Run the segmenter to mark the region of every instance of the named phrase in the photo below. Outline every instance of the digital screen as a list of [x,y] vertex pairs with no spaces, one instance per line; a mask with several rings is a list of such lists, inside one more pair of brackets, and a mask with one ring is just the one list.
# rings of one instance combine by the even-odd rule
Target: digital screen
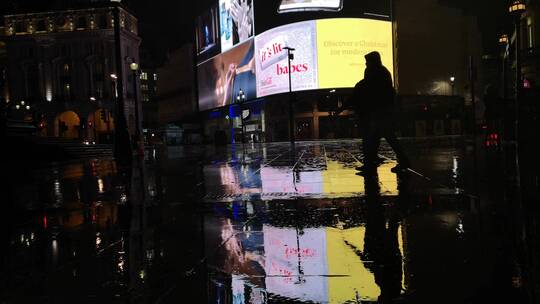
[[340,18],[338,19],[327,19],[317,20],[317,44],[319,89],[334,88],[341,88],[354,87],[357,82],[363,78],[365,66],[365,55],[373,51],[378,51],[381,56],[382,63],[390,72],[393,76],[393,68],[394,64],[393,59],[392,26],[391,22],[367,19]]
[[244,94],[246,100],[256,99],[256,89],[254,55],[254,45],[253,38],[242,44],[203,63],[198,66],[199,110],[203,111],[206,110],[225,106],[233,103],[241,90]]
[[283,13],[288,12],[308,10],[324,10],[337,11],[341,10],[343,4],[341,0],[282,0],[279,7],[278,12]]
[[219,0],[220,39],[222,52],[226,51],[232,48],[236,45],[245,41],[254,36],[254,21],[253,0]]
[[283,93],[289,91],[288,60],[286,46],[294,48],[294,57],[291,61],[291,91],[297,91],[317,89],[354,87],[356,83],[362,79],[365,66],[364,56],[370,52],[377,51],[381,54],[383,64],[393,74],[393,60],[392,27],[391,22],[367,19],[345,18],[327,19],[294,23],[269,30],[259,35],[255,39],[257,78],[257,97],[262,97],[274,94]]
[[218,37],[217,34],[217,26],[216,22],[217,18],[216,13],[216,9],[212,8],[202,15],[197,18],[196,34],[197,50],[197,54],[199,55],[203,53],[216,46]]
[[[198,66],[199,98],[199,107],[201,111],[225,106],[233,103],[238,91],[242,89],[247,101],[266,96],[294,91],[341,88],[352,88],[363,78],[365,67],[365,55],[373,51],[379,51],[384,66],[393,74],[394,67],[393,52],[392,25],[390,21],[354,18],[331,18],[293,23],[268,30],[238,45],[230,44],[230,49]],[[290,61],[291,79],[289,88],[289,64],[288,53],[286,47],[294,48],[293,57]],[[222,48],[224,42],[222,35]]]
[[291,61],[291,91],[297,91],[315,89],[318,87],[317,59],[316,42],[316,25],[315,21],[307,21],[305,22],[295,23],[273,29],[258,35],[255,39],[257,82],[257,96],[260,97],[289,91],[288,51],[284,47],[291,47],[295,49],[294,54],[294,60]]

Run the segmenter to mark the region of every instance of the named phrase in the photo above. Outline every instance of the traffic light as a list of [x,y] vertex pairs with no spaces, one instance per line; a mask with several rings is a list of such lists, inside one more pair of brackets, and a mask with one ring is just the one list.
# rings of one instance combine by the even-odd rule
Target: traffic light
[[101,110],[100,112],[100,116],[102,121],[106,121],[106,114],[105,110]]

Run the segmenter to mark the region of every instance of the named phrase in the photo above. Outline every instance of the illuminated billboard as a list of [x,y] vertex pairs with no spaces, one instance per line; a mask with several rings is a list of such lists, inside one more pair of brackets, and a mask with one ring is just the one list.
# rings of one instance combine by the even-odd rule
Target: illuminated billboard
[[232,48],[236,45],[245,41],[254,36],[254,21],[253,0],[219,0],[220,39],[222,52],[226,51]]
[[373,51],[378,51],[381,55],[382,63],[390,72],[393,76],[394,65],[393,54],[392,31],[392,22],[369,19],[342,18],[338,19],[327,19],[317,20],[317,44],[319,89],[336,88],[344,88],[353,87],[357,82],[363,78],[365,66],[365,61],[364,56]]
[[255,39],[256,57],[257,85],[257,96],[260,97],[289,91],[288,53],[285,47],[291,47],[297,49],[295,52],[295,58],[291,63],[292,79],[291,83],[292,91],[297,91],[314,89],[318,88],[317,69],[316,30],[315,20],[291,24],[273,29],[259,35]]
[[216,22],[217,18],[216,9],[217,8],[213,7],[204,14],[198,17],[196,21],[196,35],[197,55],[200,55],[205,52],[213,48],[218,45],[218,37],[217,33],[218,29]]
[[[276,94],[289,92],[289,65],[286,47],[294,48],[294,57],[291,61],[291,91],[299,91],[340,88],[352,88],[363,78],[365,66],[365,55],[373,51],[379,51],[383,64],[393,75],[394,65],[393,54],[392,25],[391,21],[354,18],[330,18],[293,23],[271,29],[241,43],[237,44],[224,38],[223,27],[221,31],[221,47],[227,50],[198,66],[199,108],[202,111],[225,106],[233,103],[240,89],[244,92],[247,101]],[[220,4],[233,3],[237,1],[228,0]],[[252,2],[240,0],[245,5]]]
[[253,38],[244,43],[203,63],[198,66],[198,75],[199,109],[202,111],[225,106],[231,104],[235,100],[238,93],[242,90],[247,100],[256,98],[256,89],[254,57],[253,58],[254,50]]
[[381,54],[382,62],[392,73],[393,65],[392,25],[389,21],[349,18],[339,18],[337,19],[325,19],[295,23],[269,30],[255,37],[257,84],[257,97],[262,97],[274,94],[283,93],[289,90],[288,66],[287,51],[283,48],[286,46],[294,48],[294,58],[291,62],[291,86],[293,91],[334,88],[352,88],[362,78],[365,67],[364,55],[376,50]]
[[278,12],[282,13],[289,12],[309,10],[322,10],[337,11],[342,10],[343,0],[282,0],[279,7]]

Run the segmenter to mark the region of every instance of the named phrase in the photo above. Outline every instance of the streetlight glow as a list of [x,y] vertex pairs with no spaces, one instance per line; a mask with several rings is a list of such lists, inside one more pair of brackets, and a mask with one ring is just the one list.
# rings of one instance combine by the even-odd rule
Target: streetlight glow
[[133,71],[137,71],[139,69],[139,65],[135,62],[132,62],[130,65],[130,69]]
[[503,45],[509,44],[508,43],[508,35],[504,34],[499,38],[499,43]]
[[509,7],[509,12],[513,14],[519,14],[523,13],[526,9],[526,4],[521,0],[516,0],[512,2],[512,3]]
[[117,75],[115,74],[110,74],[110,77],[115,80],[117,79]]

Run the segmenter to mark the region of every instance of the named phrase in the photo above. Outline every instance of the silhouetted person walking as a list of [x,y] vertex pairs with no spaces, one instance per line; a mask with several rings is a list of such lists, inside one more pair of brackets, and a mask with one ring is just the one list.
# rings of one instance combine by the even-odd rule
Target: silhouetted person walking
[[397,172],[406,170],[410,165],[409,161],[395,134],[395,92],[390,72],[382,65],[380,54],[376,51],[365,55],[366,63],[366,68],[364,74],[364,79],[358,82],[355,86],[351,102],[354,103],[354,108],[360,120],[360,124],[363,138],[362,147],[364,155],[364,165],[356,169],[363,171],[377,167],[380,162],[377,154],[381,138],[385,138],[397,155],[398,165],[392,171]]

